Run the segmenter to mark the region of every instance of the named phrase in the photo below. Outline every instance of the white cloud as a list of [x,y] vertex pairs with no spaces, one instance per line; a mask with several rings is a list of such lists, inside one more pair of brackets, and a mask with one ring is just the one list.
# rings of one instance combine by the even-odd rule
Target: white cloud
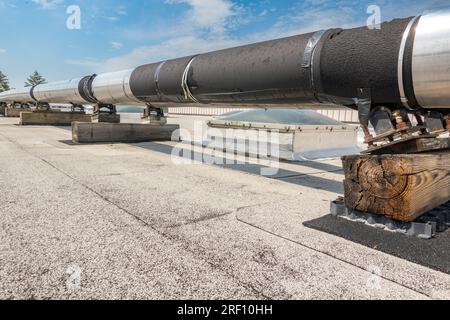
[[229,19],[234,16],[238,16],[240,12],[238,5],[229,0],[166,0],[166,4],[174,4],[183,3],[188,4],[191,8],[186,15],[186,19],[196,27],[201,28],[208,29],[211,31],[220,33],[225,31],[228,23],[230,23]]
[[[242,7],[229,0],[166,0],[166,4],[173,5],[183,3],[189,5],[189,8],[185,14],[183,20],[172,27],[163,31],[165,40],[159,44],[146,46],[141,46],[133,49],[130,53],[104,60],[98,60],[90,58],[82,59],[73,59],[65,61],[69,64],[82,66],[90,69],[95,72],[105,72],[129,68],[141,64],[163,60],[203,52],[239,45],[241,42],[229,36],[228,31],[237,24],[235,20],[242,12]],[[148,32],[143,31],[139,32],[148,36]],[[118,49],[113,43],[113,48]]]
[[261,17],[263,17],[267,15],[268,14],[268,10],[266,9],[265,9],[258,15]]
[[128,13],[125,6],[121,6],[116,9],[116,13],[119,15],[126,16],[128,15]]
[[0,48],[0,54],[6,53],[8,51],[6,49]]
[[125,55],[103,60],[98,60],[90,58],[79,60],[70,60],[66,61],[68,64],[86,67],[96,72],[106,72],[126,69],[150,62],[157,62],[163,60],[205,52],[229,47],[239,45],[239,42],[228,38],[217,39],[203,39],[192,36],[185,36],[172,39],[156,45],[148,46],[144,46],[136,48],[129,53]]
[[113,41],[112,43],[111,41],[111,47],[114,49],[119,49],[123,48],[123,44],[122,43]]
[[111,21],[117,21],[118,19],[118,17],[112,16],[103,16],[104,19]]
[[65,1],[63,0],[32,0],[32,2],[36,4],[43,9],[47,10],[51,10],[56,8],[58,5],[63,3]]
[[101,66],[101,62],[99,60],[89,57],[88,58],[80,59],[72,59],[66,60],[66,63],[70,65],[75,65],[83,67],[85,67],[94,71],[99,71],[99,66]]

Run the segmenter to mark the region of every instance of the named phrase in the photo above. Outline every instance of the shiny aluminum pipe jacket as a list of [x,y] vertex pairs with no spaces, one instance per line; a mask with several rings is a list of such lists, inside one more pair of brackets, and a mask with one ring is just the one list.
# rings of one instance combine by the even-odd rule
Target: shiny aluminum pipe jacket
[[[135,69],[84,77],[78,83],[78,94],[74,83],[70,85],[71,93],[63,94],[56,84],[39,85],[31,89],[38,102],[73,103],[75,97],[82,97],[77,102],[108,104],[150,104],[156,107],[206,104],[210,107],[233,106],[264,107],[325,108],[323,104],[355,108],[360,98],[361,89],[369,89],[371,105],[393,107],[403,106],[411,110],[422,109],[438,109],[447,111],[450,106],[450,12],[443,10],[421,16],[398,19],[383,23],[380,29],[371,30],[365,27],[350,29],[331,29],[229,49],[139,66]],[[0,94],[0,101],[29,99],[25,92],[23,96],[10,92]],[[56,92],[49,92],[53,85]]]
[[72,79],[72,80],[56,82],[46,84],[38,85],[32,88],[31,93],[34,100],[41,103],[61,103],[63,101],[76,105],[82,105],[88,103],[90,103],[81,97],[79,90],[79,84],[82,78]]
[[0,93],[0,102],[13,104],[11,103],[30,103],[35,102],[30,93],[30,91],[32,87],[26,87],[24,88],[18,89],[14,89],[4,92]]
[[134,69],[129,70],[107,73],[99,75],[94,78],[91,86],[92,94],[98,102],[105,104],[137,104],[142,106],[143,102],[134,97],[130,89],[130,77]]

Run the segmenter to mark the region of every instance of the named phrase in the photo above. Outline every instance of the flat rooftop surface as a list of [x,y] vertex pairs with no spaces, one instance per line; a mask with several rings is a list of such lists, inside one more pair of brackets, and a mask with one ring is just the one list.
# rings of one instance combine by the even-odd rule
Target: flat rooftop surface
[[[17,119],[0,118],[0,299],[65,299],[69,298],[130,299],[409,299],[450,298],[450,275],[355,242],[305,226],[306,222],[321,218],[329,214],[330,201],[342,194],[343,174],[340,159],[313,162],[283,163],[273,177],[260,176],[261,168],[267,169],[270,165],[210,165],[197,160],[182,162],[171,156],[176,142],[127,144],[71,145],[71,128],[53,127],[19,127]],[[171,117],[170,122],[189,127],[194,118]]]

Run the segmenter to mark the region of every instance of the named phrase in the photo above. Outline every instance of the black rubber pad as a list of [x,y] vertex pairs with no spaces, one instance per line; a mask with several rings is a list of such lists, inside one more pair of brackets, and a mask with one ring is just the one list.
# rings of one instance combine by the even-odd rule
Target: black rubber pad
[[408,236],[383,230],[368,226],[361,222],[350,221],[345,219],[328,215],[321,218],[303,223],[307,227],[338,236],[371,248],[421,265],[432,269],[450,274],[450,229],[442,233],[438,233],[435,238],[428,240]]

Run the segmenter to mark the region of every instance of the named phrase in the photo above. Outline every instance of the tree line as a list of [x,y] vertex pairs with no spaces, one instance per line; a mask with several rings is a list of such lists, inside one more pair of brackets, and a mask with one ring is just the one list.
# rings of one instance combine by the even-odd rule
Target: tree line
[[[25,83],[25,87],[34,86],[40,84],[46,83],[46,79],[42,76],[36,71],[33,74],[28,77]],[[11,89],[8,78],[1,70],[0,73],[0,92],[2,92],[7,91]]]

